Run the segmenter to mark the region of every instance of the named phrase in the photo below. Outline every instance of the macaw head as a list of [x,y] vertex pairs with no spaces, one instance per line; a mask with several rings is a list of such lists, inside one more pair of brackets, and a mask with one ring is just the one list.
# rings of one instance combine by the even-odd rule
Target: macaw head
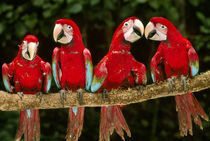
[[34,59],[36,56],[37,52],[37,48],[39,44],[38,39],[33,35],[27,35],[22,42],[20,48],[21,46],[21,54],[23,58],[30,61]]
[[132,43],[140,39],[143,35],[144,31],[144,27],[141,21],[136,17],[131,17],[127,19],[122,22],[117,29],[114,34],[113,39],[119,39],[117,40],[123,39],[127,41]]
[[68,44],[72,42],[72,40],[81,40],[81,35],[80,31],[78,27],[72,20],[66,19],[60,19],[56,21],[53,33],[53,37],[56,43],[57,42],[58,42],[62,44]]
[[173,39],[181,35],[173,24],[168,20],[162,17],[154,17],[152,18],[151,18],[149,23],[146,25],[145,32],[145,36],[147,39],[159,41],[164,41],[169,39]]

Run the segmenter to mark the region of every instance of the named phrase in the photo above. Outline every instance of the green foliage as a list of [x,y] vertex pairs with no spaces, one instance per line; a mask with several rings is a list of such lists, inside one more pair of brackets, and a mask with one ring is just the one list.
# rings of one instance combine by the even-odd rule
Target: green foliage
[[[56,46],[52,38],[52,32],[55,20],[62,18],[68,18],[74,20],[78,25],[82,34],[85,46],[90,49],[95,66],[107,52],[114,31],[119,24],[126,18],[132,16],[138,16],[143,22],[145,26],[150,18],[156,16],[160,16],[170,19],[179,30],[181,34],[190,40],[198,53],[200,61],[200,71],[202,72],[209,69],[210,57],[210,31],[209,0],[118,0],[36,0],[20,1],[2,0],[0,3],[0,36],[1,40],[0,45],[1,65],[5,62],[9,63],[16,56],[18,49],[17,45],[20,44],[23,38],[27,34],[34,34],[40,39],[40,45],[38,54],[46,61],[51,62],[52,49]],[[193,125],[194,131],[194,137],[189,136],[184,138],[179,136],[178,127],[177,114],[175,111],[175,103],[171,97],[166,99],[153,100],[148,102],[126,106],[123,110],[124,114],[132,133],[132,138],[129,140],[149,140],[154,141],[167,140],[171,141],[178,140],[210,140],[210,126],[209,122],[204,122],[204,132],[200,131],[197,126]],[[41,140],[50,140],[55,141],[64,140],[66,131],[68,113],[68,109],[57,109],[55,110],[41,110],[40,114],[41,122]],[[100,112],[99,108],[87,108],[85,115],[84,130],[79,140],[98,140],[99,124]],[[132,45],[132,52],[136,59],[146,65],[148,72],[148,81],[151,83],[149,68],[151,58],[156,50],[157,43],[152,41],[148,41],[143,38],[140,41]],[[18,112],[1,112],[0,121],[0,140],[9,141],[14,138],[18,121]],[[206,96],[209,90],[205,90],[201,95],[196,95],[209,116],[210,110],[208,102],[210,98]],[[110,140],[121,140],[115,133]],[[58,92],[54,83],[52,85],[52,92]],[[1,82],[1,89],[5,89],[4,88]]]

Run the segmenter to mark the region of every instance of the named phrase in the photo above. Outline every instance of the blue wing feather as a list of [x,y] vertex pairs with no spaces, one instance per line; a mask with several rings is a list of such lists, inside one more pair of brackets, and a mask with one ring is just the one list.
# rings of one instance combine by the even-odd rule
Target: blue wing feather
[[93,71],[93,67],[92,62],[91,55],[88,49],[86,47],[83,51],[84,58],[85,64],[85,70],[86,78],[85,89],[88,90],[89,90],[92,82]]
[[10,87],[10,84],[7,76],[3,76],[3,79],[4,85],[7,91],[11,93],[12,91]]

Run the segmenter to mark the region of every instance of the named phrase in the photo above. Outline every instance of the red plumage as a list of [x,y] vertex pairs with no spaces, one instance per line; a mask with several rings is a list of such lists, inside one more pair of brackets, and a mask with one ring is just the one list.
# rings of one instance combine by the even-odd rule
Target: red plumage
[[[155,17],[150,20],[155,26],[159,24],[163,25],[167,27],[167,40],[161,42],[159,46],[157,51],[151,61],[151,66],[152,76],[155,82],[159,81],[173,77],[188,76],[192,77],[197,73],[198,69],[198,58],[197,54],[189,41],[182,36],[174,26],[171,22],[164,18],[159,17]],[[206,120],[208,120],[208,116],[205,113],[192,93],[180,96],[175,96],[176,103],[177,105],[180,133],[183,136],[187,136],[188,130],[191,135],[193,134],[192,130],[191,115],[193,118],[195,123],[199,125],[202,130],[202,124],[200,118],[201,117]]]
[[[66,19],[61,19],[56,21],[56,25],[58,25],[62,27],[62,32],[64,31],[65,32],[65,27],[68,26],[72,31],[71,33],[64,33],[65,35],[61,38],[64,38],[72,33],[72,40],[67,44],[62,44],[60,48],[56,47],[54,50],[53,55],[53,66],[55,69],[53,68],[53,72],[54,78],[58,87],[62,90],[66,89],[71,91],[75,91],[81,88],[85,88],[87,79],[88,79],[86,72],[86,63],[88,63],[92,66],[91,54],[90,53],[84,46],[82,41],[82,37],[80,31],[78,27],[73,21]],[[78,139],[81,134],[83,126],[84,111],[84,107],[79,107],[75,110],[75,112],[73,108],[69,108],[69,119],[67,132],[66,139],[69,140],[78,140]],[[58,30],[56,28],[56,26],[54,30]],[[91,78],[92,80],[92,76],[91,74]],[[66,30],[69,31],[69,29]]]
[[[44,92],[46,93],[49,89],[51,81],[51,68],[49,64],[49,63],[44,62],[40,57],[36,55],[34,59],[30,61],[23,58],[22,53],[21,54],[22,50],[23,42],[20,46],[18,54],[16,58],[9,64],[3,64],[2,69],[2,75],[8,79],[11,84],[11,92],[15,93],[22,92],[24,93],[22,94],[35,94],[39,92]],[[24,136],[26,141],[38,141],[40,137],[40,131],[39,114],[38,110],[21,110],[20,113],[20,118],[19,125],[16,136],[16,140],[21,140],[21,136],[24,134],[26,135]],[[35,36],[31,35],[27,35],[24,39],[23,41],[27,41],[29,43],[33,42],[38,44],[38,40]],[[48,79],[49,81],[45,80]]]
[[[129,86],[133,87],[137,84],[146,84],[146,69],[144,65],[136,61],[132,55],[130,51],[130,42],[126,41],[124,37],[123,28],[125,22],[132,20],[133,21],[139,18],[131,17],[122,22],[115,32],[111,43],[109,52],[99,63],[94,70],[94,74],[93,81],[91,87],[91,91],[95,91],[97,85],[101,83],[101,87],[97,91],[101,91],[105,89],[107,90],[116,89],[122,86]],[[101,108],[100,134],[100,141],[104,140],[109,141],[109,136],[114,132],[114,128],[118,134],[124,139],[124,129],[128,136],[132,136],[131,135],[129,128],[124,118],[119,106],[107,106]]]

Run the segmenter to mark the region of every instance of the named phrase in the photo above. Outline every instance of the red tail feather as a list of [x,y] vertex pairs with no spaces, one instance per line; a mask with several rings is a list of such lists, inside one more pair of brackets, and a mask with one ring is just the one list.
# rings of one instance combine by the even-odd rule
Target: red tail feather
[[175,99],[177,104],[178,112],[178,116],[179,124],[180,134],[183,136],[187,136],[188,131],[190,135],[193,135],[192,126],[191,116],[193,117],[194,121],[195,124],[199,125],[201,129],[203,129],[202,124],[200,117],[208,121],[208,117],[192,93],[191,93],[180,96],[175,96]]
[[69,119],[67,132],[66,139],[69,141],[77,141],[81,134],[83,126],[84,109],[84,108],[85,107],[78,107],[76,115],[75,114],[72,109],[73,108],[69,108]]
[[19,124],[16,135],[15,141],[20,141],[23,134],[24,134],[25,141],[39,141],[40,139],[40,126],[39,115],[39,111],[37,110],[23,110],[25,111],[20,111],[20,119]]
[[125,130],[125,131],[130,138],[131,134],[128,126],[120,109],[120,106],[110,106],[108,107],[102,107],[101,109],[101,113],[100,130],[100,141],[108,141],[110,140],[109,136],[113,133],[114,129],[115,129],[118,134],[118,136],[119,134],[124,141],[124,134],[123,130]]

